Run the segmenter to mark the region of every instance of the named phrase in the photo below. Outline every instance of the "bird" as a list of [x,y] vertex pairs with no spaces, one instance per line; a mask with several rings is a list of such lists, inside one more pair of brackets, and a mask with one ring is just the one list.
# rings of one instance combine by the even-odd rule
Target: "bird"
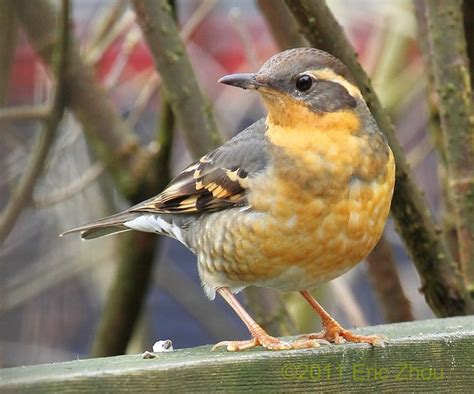
[[[249,340],[232,340],[219,342],[213,348],[224,347],[230,352],[261,346],[270,350],[281,350],[315,348],[326,342],[339,344],[345,342],[368,343],[374,346],[384,346],[386,338],[380,335],[358,335],[342,327],[315,299],[309,291],[349,271],[367,256],[381,237],[389,213],[395,180],[395,164],[392,152],[369,109],[349,69],[333,55],[315,48],[305,47],[286,50],[269,58],[256,73],[241,73],[224,76],[217,82],[258,92],[268,114],[216,149],[196,160],[179,173],[161,193],[122,212],[67,231],[61,235],[77,232],[86,240],[130,230],[144,231],[172,237],[181,242],[197,256],[198,271],[204,292],[212,301],[218,293],[237,314],[248,329],[251,336]],[[248,286],[268,287],[279,291],[298,291],[321,319],[322,332],[303,335],[294,340],[284,340],[270,335],[254,320],[237,299],[236,294]]]

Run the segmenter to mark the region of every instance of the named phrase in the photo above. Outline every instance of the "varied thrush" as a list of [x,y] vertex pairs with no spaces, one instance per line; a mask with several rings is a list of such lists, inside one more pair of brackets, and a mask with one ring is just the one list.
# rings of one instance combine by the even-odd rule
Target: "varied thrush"
[[[249,329],[252,339],[245,341],[224,341],[214,346],[225,346],[231,351],[246,349],[259,345],[274,350],[316,347],[323,341],[341,342],[348,341],[383,345],[382,337],[356,335],[341,327],[307,291],[339,276],[353,267],[371,251],[381,236],[389,211],[394,184],[395,167],[392,153],[369,110],[347,67],[330,54],[311,48],[299,48],[285,51],[270,58],[257,73],[236,74],[223,77],[219,82],[239,88],[258,90],[268,112],[267,118],[258,121],[221,146],[188,166],[158,195],[122,212],[66,232],[80,232],[84,240],[132,229],[170,236],[180,241],[197,255],[199,273],[205,293],[212,300],[218,292],[235,311]],[[233,295],[250,285],[268,287],[285,291],[299,291],[321,318],[324,329],[322,333],[311,334],[289,343],[269,335],[255,322]]]

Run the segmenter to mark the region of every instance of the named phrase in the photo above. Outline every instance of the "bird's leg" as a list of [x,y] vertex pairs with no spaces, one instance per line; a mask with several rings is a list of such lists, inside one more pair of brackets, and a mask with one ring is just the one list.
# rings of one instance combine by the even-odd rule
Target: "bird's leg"
[[344,340],[351,342],[362,343],[368,343],[374,346],[384,346],[384,341],[385,337],[381,335],[362,335],[354,334],[348,330],[343,328],[336,320],[332,318],[318,302],[314,298],[308,291],[300,291],[301,294],[311,306],[316,313],[321,317],[323,327],[323,331],[320,333],[306,335],[304,336],[307,340],[322,339],[339,344],[344,342]]
[[244,323],[252,335],[252,339],[244,341],[223,341],[216,344],[212,350],[216,349],[217,347],[226,346],[228,351],[237,351],[252,348],[260,345],[268,349],[275,350],[291,349],[291,345],[267,334],[262,327],[258,325],[255,321],[247,312],[232,293],[227,287],[223,287],[216,290],[232,308]]

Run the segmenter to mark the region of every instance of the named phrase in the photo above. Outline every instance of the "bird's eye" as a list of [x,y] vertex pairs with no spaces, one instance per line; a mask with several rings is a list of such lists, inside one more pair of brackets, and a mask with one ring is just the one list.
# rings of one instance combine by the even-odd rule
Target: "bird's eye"
[[313,82],[312,78],[308,75],[302,75],[296,79],[296,87],[298,90],[303,92],[306,91],[311,88]]

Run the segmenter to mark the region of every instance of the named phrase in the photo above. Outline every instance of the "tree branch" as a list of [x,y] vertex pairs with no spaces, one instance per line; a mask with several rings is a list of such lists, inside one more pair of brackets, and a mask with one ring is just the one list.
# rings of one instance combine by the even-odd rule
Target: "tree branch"
[[[75,45],[71,40],[68,63],[69,65],[65,81],[69,96],[68,104],[79,121],[83,124],[85,132],[97,155],[104,164],[108,165],[108,169],[114,177],[118,188],[129,199],[133,199],[134,195],[139,194],[140,182],[136,182],[147,172],[150,159],[150,154],[139,146],[138,141],[123,121],[104,90],[96,83],[92,69],[84,64]],[[15,9],[16,14],[36,51],[49,66],[53,60],[53,50],[57,34],[56,12],[53,6],[46,0],[37,0],[33,2],[26,0],[10,0]]]
[[366,74],[358,62],[353,49],[339,24],[323,0],[284,0],[298,21],[302,32],[312,45],[333,54],[348,66],[361,89],[363,95],[381,131],[385,134],[394,154],[397,166],[396,173],[397,178],[392,205],[392,213],[397,223],[398,229],[411,255],[420,277],[426,300],[435,313],[440,316],[446,316],[472,313],[474,309],[472,301],[464,285],[462,278],[450,256],[443,238],[437,233],[436,226],[430,213],[424,197],[411,178],[402,149],[397,141],[391,124],[372,88]]
[[0,108],[0,121],[9,120],[45,120],[49,115],[51,110],[48,105],[25,105],[21,106],[15,106],[3,108]]
[[167,0],[132,0],[137,16],[137,21],[141,27],[161,78],[166,99],[171,106],[178,122],[186,137],[187,145],[193,156],[197,157],[206,153],[219,145],[221,141],[212,114],[211,108],[204,98],[200,90],[187,55],[186,49],[180,38],[172,13],[172,8]]
[[103,357],[124,354],[143,306],[143,301],[148,290],[152,271],[157,239],[155,234],[131,231],[118,237],[123,237],[120,241],[117,253],[120,258],[112,284],[108,290],[106,299],[90,352],[92,357]]
[[300,33],[298,24],[293,15],[283,1],[279,0],[257,0],[257,3],[269,27],[276,42],[281,50],[292,48],[303,47],[309,46],[308,42],[302,34]]
[[10,232],[25,206],[30,202],[35,185],[39,178],[44,167],[49,151],[53,144],[58,126],[64,112],[66,103],[66,77],[68,56],[69,40],[69,0],[62,0],[62,14],[61,14],[56,62],[56,88],[51,111],[48,117],[44,122],[43,128],[36,144],[30,160],[25,171],[22,176],[15,191],[11,195],[9,200],[0,218],[0,245],[4,241]]
[[472,94],[469,71],[469,63],[466,50],[466,42],[463,25],[462,0],[434,0],[425,2],[427,26],[427,37],[430,54],[432,72],[439,98],[439,105],[441,125],[445,147],[449,187],[455,215],[461,267],[470,290],[474,293],[474,131]]
[[439,99],[435,85],[432,67],[430,67],[431,59],[428,37],[428,30],[426,16],[426,1],[413,1],[417,23],[418,37],[419,46],[423,55],[427,77],[427,89],[429,120],[428,130],[430,134],[431,140],[439,158],[438,168],[439,180],[443,201],[443,209],[442,226],[445,238],[450,251],[451,255],[460,268],[459,248],[457,236],[457,232],[453,205],[452,196],[449,190],[449,182],[447,174],[447,162],[444,138],[440,124]]
[[[102,315],[94,339],[91,352],[92,357],[102,357],[116,355],[125,353],[129,341],[132,336],[135,325],[142,309],[142,305],[148,289],[152,275],[153,263],[157,240],[154,234],[135,232],[126,233],[126,238],[120,245],[119,254],[121,258],[114,280],[108,292]],[[174,126],[174,117],[168,104],[164,101],[160,113],[160,121],[156,138],[159,148],[154,164],[157,169],[155,183],[156,190],[162,190],[170,180],[169,164]],[[109,335],[112,330],[115,335]]]
[[383,236],[371,253],[367,257],[368,267],[371,281],[379,300],[383,313],[386,322],[395,322],[410,321],[414,320],[409,300],[405,296],[400,280],[391,247],[386,239]]
[[55,205],[74,196],[95,182],[99,176],[103,173],[104,167],[101,162],[96,162],[86,170],[77,178],[69,184],[57,190],[53,190],[50,194],[39,196],[33,196],[33,204],[35,208],[43,208]]
[[0,3],[0,107],[5,104],[7,95],[9,78],[12,62],[15,57],[15,47],[17,35],[17,25],[13,7],[8,2],[4,1]]
[[474,1],[464,0],[463,3],[463,8],[464,26],[468,59],[469,59],[470,69],[471,87],[474,86],[474,40],[471,38],[474,37]]

